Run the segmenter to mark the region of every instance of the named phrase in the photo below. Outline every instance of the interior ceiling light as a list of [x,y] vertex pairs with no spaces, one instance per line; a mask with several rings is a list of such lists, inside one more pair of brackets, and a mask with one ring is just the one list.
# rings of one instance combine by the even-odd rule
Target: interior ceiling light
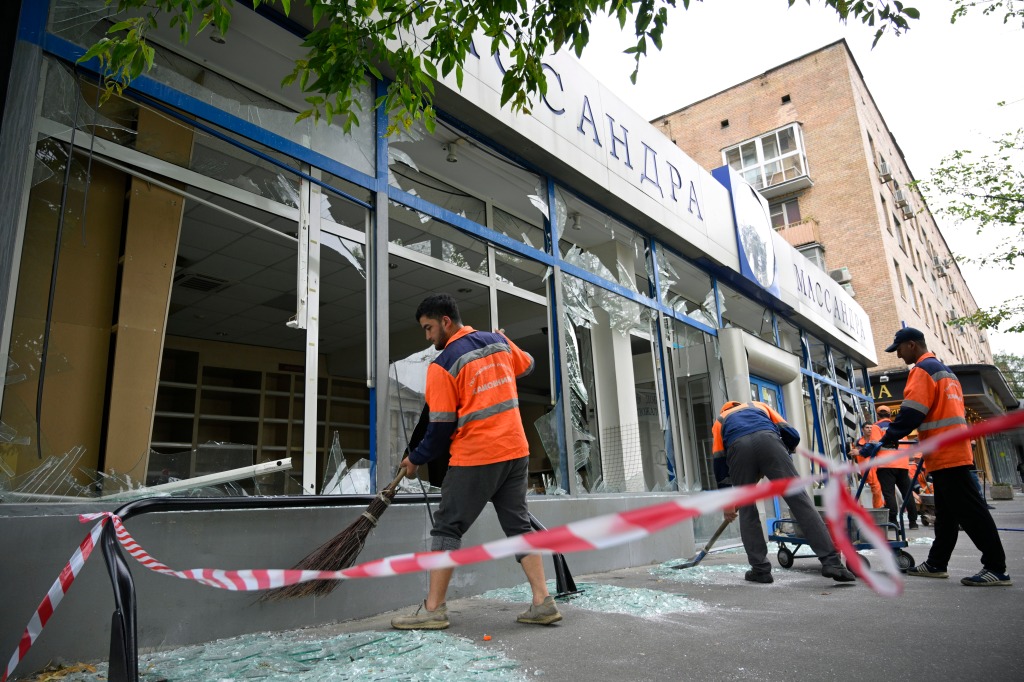
[[569,216],[571,221],[570,226],[573,230],[581,230],[581,217],[579,213],[573,213]]
[[222,45],[226,43],[225,38],[218,33],[211,33],[210,38],[211,41],[217,44]]

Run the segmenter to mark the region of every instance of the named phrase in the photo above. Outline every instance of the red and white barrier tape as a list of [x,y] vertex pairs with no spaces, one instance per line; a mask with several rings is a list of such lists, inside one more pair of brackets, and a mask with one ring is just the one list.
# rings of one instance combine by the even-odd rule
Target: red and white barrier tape
[[6,680],[34,643],[68,591],[87,560],[98,543],[107,519],[103,518],[91,530],[74,553],[44,597],[28,624],[2,676],[0,682]]
[[107,521],[112,521],[118,541],[133,558],[155,572],[231,591],[251,591],[275,588],[312,580],[331,579],[338,580],[389,576],[474,564],[524,553],[569,553],[612,547],[648,536],[687,519],[729,507],[747,506],[763,499],[796,494],[812,484],[827,479],[825,491],[826,522],[838,550],[846,556],[853,570],[875,591],[885,596],[898,596],[902,590],[902,576],[891,552],[881,552],[882,574],[866,570],[847,532],[847,516],[872,545],[880,548],[889,542],[844,484],[845,474],[863,471],[920,453],[924,457],[943,445],[1024,425],[1024,411],[1016,411],[887,456],[879,456],[867,464],[837,463],[804,450],[799,451],[827,469],[826,473],[771,481],[699,494],[618,513],[608,514],[554,528],[496,540],[473,547],[450,551],[402,554],[366,562],[340,571],[304,571],[292,569],[225,570],[200,568],[175,571],[151,556],[132,538],[118,516],[110,512],[79,516],[81,522],[99,520],[51,587],[30,622],[0,681],[5,681],[35,641],[93,550]]

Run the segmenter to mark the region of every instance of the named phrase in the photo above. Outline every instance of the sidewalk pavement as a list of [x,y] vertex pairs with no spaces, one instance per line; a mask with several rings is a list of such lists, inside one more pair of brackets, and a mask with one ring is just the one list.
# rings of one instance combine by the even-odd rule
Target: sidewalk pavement
[[[889,600],[872,593],[862,582],[843,584],[821,577],[818,560],[798,558],[790,570],[780,568],[773,557],[775,583],[767,585],[744,582],[745,556],[741,549],[711,554],[695,568],[676,571],[667,568],[641,567],[594,575],[574,576],[579,583],[683,595],[707,607],[702,612],[686,611],[649,617],[595,611],[577,607],[572,599],[559,605],[565,620],[549,627],[527,626],[513,622],[524,604],[472,598],[448,602],[451,627],[446,633],[465,637],[500,651],[517,662],[521,672],[548,680],[763,680],[805,678],[824,680],[1024,680],[1021,640],[1024,635],[1024,495],[994,503],[993,517],[1001,531],[1014,587],[963,587],[958,579],[980,570],[979,552],[962,532],[950,565],[950,579],[905,578],[905,589],[901,597]],[[908,549],[917,563],[926,559],[932,529],[923,526],[908,533]],[[388,630],[392,612],[360,621],[339,624],[334,631]]]
[[[202,656],[182,650],[140,656],[144,682],[168,679],[212,680],[260,677],[275,680],[463,679],[575,681],[580,680],[790,680],[803,677],[818,680],[1024,680],[1021,643],[1024,630],[1024,495],[1010,501],[997,501],[992,513],[1000,530],[1014,587],[963,587],[958,580],[980,569],[979,553],[963,532],[949,567],[950,579],[905,578],[905,590],[899,598],[887,599],[873,593],[862,583],[838,583],[822,577],[816,558],[798,558],[789,570],[780,568],[773,557],[775,583],[766,585],[744,582],[745,556],[740,548],[711,553],[698,567],[673,571],[665,564],[573,577],[585,593],[559,605],[565,620],[548,627],[515,623],[529,595],[526,585],[447,602],[452,627],[440,633],[400,633],[389,628],[394,612],[324,627],[252,636],[241,645],[238,638],[208,645]],[[918,563],[927,557],[931,528],[910,531],[908,551]],[[291,647],[284,655],[229,672],[222,664],[267,655],[283,642]],[[472,567],[458,571],[452,588],[472,583]],[[205,673],[196,667],[203,655],[213,662]],[[95,681],[103,677],[87,675],[62,679]],[[191,669],[174,669],[190,660]]]

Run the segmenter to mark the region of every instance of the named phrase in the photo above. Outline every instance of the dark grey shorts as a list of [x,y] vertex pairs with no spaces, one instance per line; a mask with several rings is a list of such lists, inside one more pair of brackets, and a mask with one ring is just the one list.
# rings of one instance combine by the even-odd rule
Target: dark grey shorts
[[512,460],[476,466],[453,466],[448,469],[443,483],[440,507],[434,515],[431,550],[438,551],[459,549],[464,535],[482,512],[488,501],[492,502],[503,530],[508,537],[532,531],[526,500],[528,473],[528,456]]

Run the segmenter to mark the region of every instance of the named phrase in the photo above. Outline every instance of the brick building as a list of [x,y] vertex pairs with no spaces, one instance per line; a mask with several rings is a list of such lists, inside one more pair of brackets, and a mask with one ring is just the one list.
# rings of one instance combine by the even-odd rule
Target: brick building
[[948,327],[946,321],[977,309],[974,299],[928,207],[912,184],[914,177],[876,105],[845,40],[841,40],[655,120],[654,124],[705,168],[729,163],[769,199],[773,225],[794,245],[846,286],[871,318],[880,370],[904,369],[895,355],[883,353],[895,330],[904,324],[921,329],[938,356],[953,364],[990,364],[993,358],[985,332],[969,327]]
[[773,226],[795,247],[841,283],[871,319],[878,365],[871,371],[872,394],[877,402],[899,404],[907,369],[900,359],[884,351],[897,328],[910,325],[924,331],[928,345],[943,362],[955,367],[969,395],[968,417],[983,418],[1017,405],[993,361],[987,333],[972,326],[950,326],[948,321],[976,310],[978,306],[928,206],[913,184],[915,178],[873,98],[846,40],[840,40],[783,64],[718,93],[656,119],[654,125],[705,168],[728,164],[767,198]]

